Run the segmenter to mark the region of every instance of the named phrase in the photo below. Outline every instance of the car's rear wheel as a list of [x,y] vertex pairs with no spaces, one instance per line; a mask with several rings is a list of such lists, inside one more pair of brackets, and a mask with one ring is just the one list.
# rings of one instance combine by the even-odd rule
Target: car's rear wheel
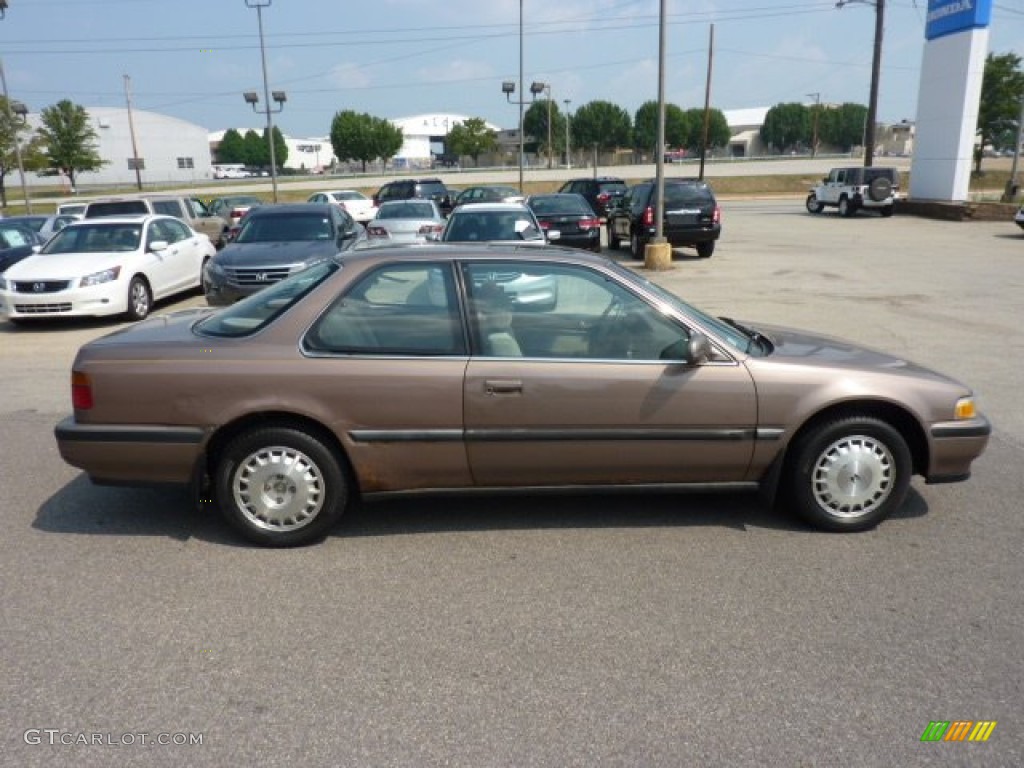
[[880,212],[883,217],[891,217],[894,212],[894,205],[890,204],[881,208]]
[[615,234],[609,222],[608,227],[608,248],[611,250],[617,250],[620,248],[621,242],[619,238]]
[[828,422],[805,435],[794,445],[789,477],[789,496],[801,518],[816,528],[832,531],[859,531],[875,526],[901,505],[908,489],[912,467],[911,453],[902,435],[887,422],[869,416],[851,416]]
[[808,195],[806,202],[806,207],[809,212],[815,214],[821,213],[825,206],[819,201],[814,193]]
[[841,217],[850,217],[854,212],[854,207],[849,198],[845,195],[840,198],[838,205],[838,212]]
[[715,244],[714,240],[709,242],[699,243],[696,246],[697,255],[701,258],[707,258],[711,257],[715,249]]
[[644,253],[646,242],[638,233],[633,233],[630,240],[630,244],[632,255],[637,259],[644,259]]
[[152,294],[148,283],[142,276],[136,275],[130,282],[128,290],[127,315],[130,320],[136,321],[141,320],[148,316],[152,308]]
[[328,534],[343,513],[349,498],[349,485],[344,471],[334,453],[321,439],[303,430],[287,427],[265,427],[241,434],[228,445],[217,460],[215,471],[215,484],[219,506],[229,523],[251,542],[266,546],[284,547],[300,545],[319,540]]

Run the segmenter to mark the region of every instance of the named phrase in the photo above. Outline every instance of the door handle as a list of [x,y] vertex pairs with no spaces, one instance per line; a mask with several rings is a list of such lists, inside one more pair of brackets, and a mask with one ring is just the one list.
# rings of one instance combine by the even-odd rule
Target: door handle
[[484,385],[485,392],[489,395],[504,394],[521,394],[523,389],[521,380],[485,380]]

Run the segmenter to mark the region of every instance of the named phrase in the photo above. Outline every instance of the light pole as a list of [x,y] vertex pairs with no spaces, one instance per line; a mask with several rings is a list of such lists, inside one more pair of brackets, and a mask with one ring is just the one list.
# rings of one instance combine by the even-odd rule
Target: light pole
[[876,11],[873,55],[869,102],[864,135],[865,152],[864,157],[865,168],[873,165],[878,96],[883,32],[884,28],[884,18],[885,0],[837,0],[836,7],[840,9],[852,2],[861,2],[874,6]]
[[[519,108],[518,126],[519,138],[519,156],[518,161],[519,191],[524,194],[524,156],[525,150],[523,128],[523,107],[525,103],[521,98],[514,102],[511,97],[516,91],[517,86],[515,81],[503,81],[502,90],[505,94],[508,102],[518,104]],[[519,66],[518,89],[521,94],[523,87],[524,45],[523,22],[523,0],[519,0]]]
[[244,101],[252,106],[254,112],[266,115],[270,161],[271,166],[270,170],[271,174],[273,195],[273,202],[278,202],[275,144],[271,114],[281,112],[287,97],[285,91],[273,91],[271,97],[277,105],[276,109],[270,106],[269,99],[266,108],[258,108],[259,96],[255,91],[243,92]]
[[565,120],[565,135],[566,157],[566,165],[567,169],[571,169],[570,125],[569,108],[571,102],[568,98],[563,100],[566,109]]
[[264,110],[257,110],[258,95],[254,92],[246,92],[244,95],[246,102],[251,104],[255,112],[265,114],[266,118],[272,185],[273,202],[278,202],[276,159],[272,114],[281,111],[286,98],[284,91],[275,91],[273,96],[278,105],[276,110],[271,108],[271,95],[269,89],[262,18],[262,8],[271,6],[272,0],[245,0],[246,6],[257,10],[264,92],[264,100],[267,106]]
[[535,81],[531,85],[530,90],[534,98],[542,92],[546,93],[547,99],[547,144],[548,166],[549,170],[553,167],[552,154],[552,138],[551,111],[552,107],[551,92],[551,84]]

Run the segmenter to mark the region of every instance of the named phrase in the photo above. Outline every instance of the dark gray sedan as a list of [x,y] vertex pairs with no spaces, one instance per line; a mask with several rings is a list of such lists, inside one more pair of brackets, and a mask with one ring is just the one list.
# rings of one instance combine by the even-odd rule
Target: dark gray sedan
[[208,304],[218,306],[229,304],[350,248],[356,243],[366,239],[365,228],[337,206],[324,204],[289,204],[267,206],[251,209],[235,239],[209,261],[203,275],[203,287]]

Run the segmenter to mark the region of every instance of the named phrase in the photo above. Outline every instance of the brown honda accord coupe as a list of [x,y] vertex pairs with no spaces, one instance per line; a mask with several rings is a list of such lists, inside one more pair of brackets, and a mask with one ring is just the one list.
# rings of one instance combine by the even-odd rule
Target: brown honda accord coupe
[[74,413],[55,428],[62,457],[101,484],[191,483],[197,498],[211,498],[238,532],[261,545],[288,546],[318,540],[332,530],[354,498],[386,494],[537,491],[560,489],[754,489],[816,528],[842,532],[869,529],[900,506],[915,473],[931,483],[966,480],[991,431],[967,386],[898,357],[812,333],[707,315],[641,276],[603,257],[555,247],[431,244],[354,250],[292,276],[220,311],[193,309],[155,317],[82,346],[70,374]]

